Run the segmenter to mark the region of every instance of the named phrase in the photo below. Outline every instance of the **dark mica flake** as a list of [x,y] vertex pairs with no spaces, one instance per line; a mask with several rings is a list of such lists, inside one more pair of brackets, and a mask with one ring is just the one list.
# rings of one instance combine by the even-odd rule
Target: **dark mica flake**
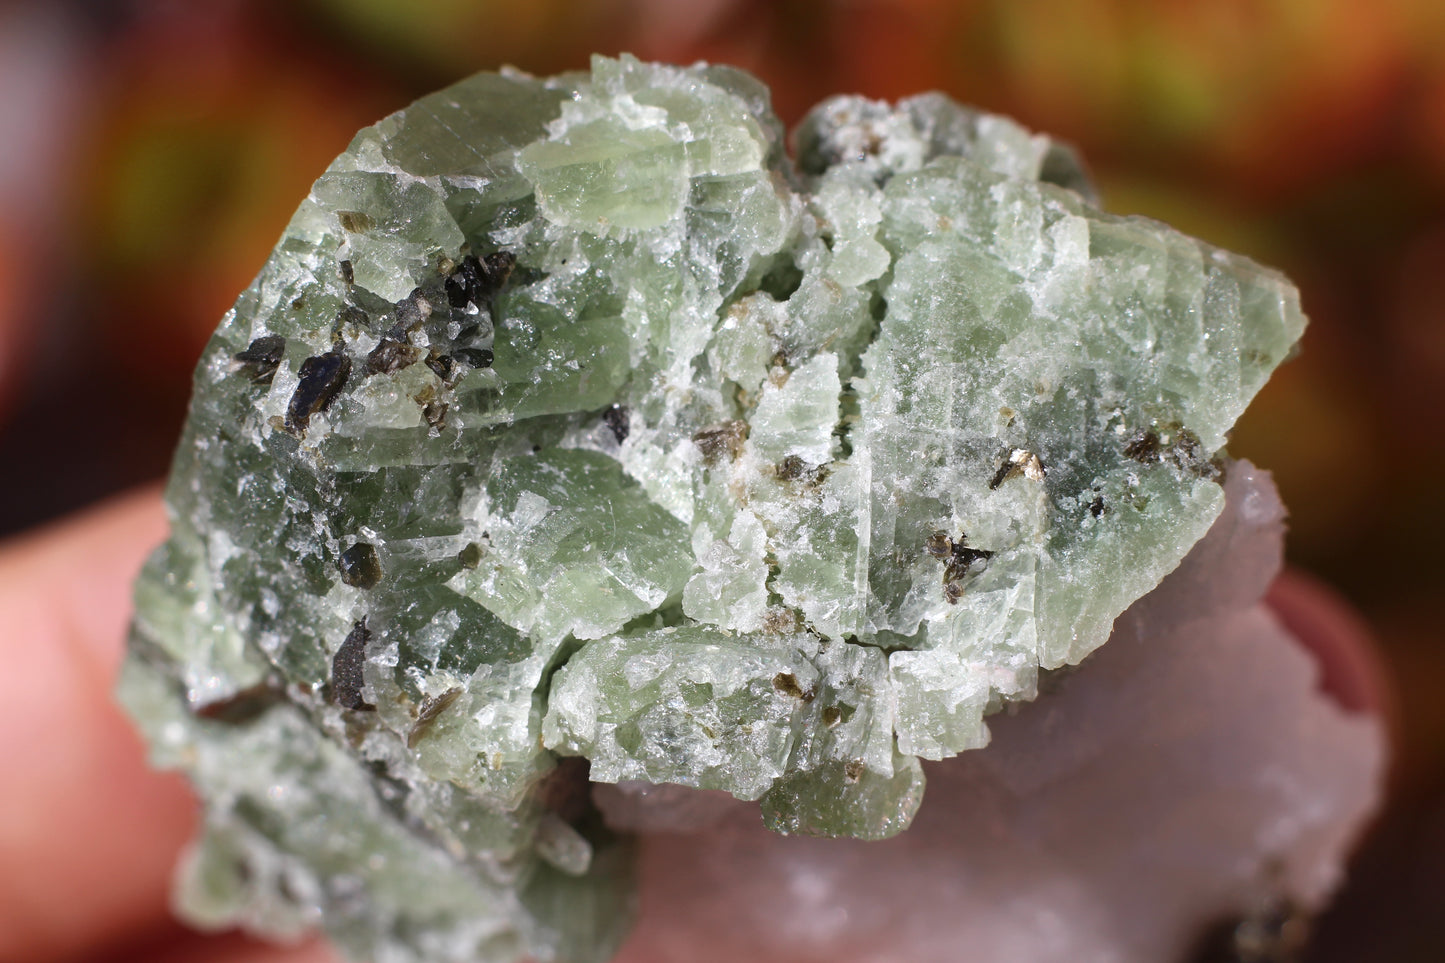
[[801,457],[794,455],[788,455],[774,467],[774,474],[780,479],[786,481],[795,481],[803,477],[807,470],[807,466]]
[[925,540],[925,548],[929,555],[940,560],[950,557],[953,550],[953,541],[944,531],[935,531]]
[[962,534],[955,540],[944,532],[936,531],[926,539],[925,546],[928,554],[935,558],[946,561],[943,574],[943,585],[945,598],[951,604],[956,604],[963,594],[963,585],[974,566],[993,557],[993,551],[968,547],[966,534]]
[[740,455],[748,433],[748,426],[745,422],[733,420],[695,432],[691,440],[699,447],[706,462],[711,463],[715,462],[725,454],[733,460]]
[[804,487],[815,487],[823,482],[831,472],[827,465],[811,466],[798,455],[789,455],[772,467],[773,475],[785,483],[796,483]]
[[365,617],[355,623],[333,658],[331,688],[336,703],[347,709],[358,710],[371,710],[376,708],[366,701],[362,693],[364,678],[363,670],[367,645],[371,636]]
[[421,356],[420,349],[404,341],[395,340],[388,337],[382,339],[368,355],[364,371],[369,375],[393,373],[415,363]]
[[363,542],[358,542],[342,553],[339,559],[339,566],[343,582],[351,586],[369,590],[379,583],[383,575],[378,553],[373,545]]
[[413,750],[429,729],[436,718],[458,698],[464,690],[457,686],[437,696],[429,696],[424,699],[418,708],[415,720],[407,733],[407,747]]
[[284,354],[287,339],[280,335],[266,335],[252,341],[246,349],[233,355],[233,359],[241,370],[245,371],[255,384],[270,384]]
[[398,334],[416,330],[431,316],[433,308],[431,303],[418,288],[395,305],[395,321],[391,336],[399,340]]
[[1141,463],[1167,462],[1182,471],[1200,478],[1218,481],[1223,477],[1222,463],[1207,452],[1198,436],[1188,429],[1175,426],[1163,430],[1175,436],[1173,441],[1167,444],[1156,430],[1138,431],[1131,436],[1123,451],[1126,456]]
[[473,368],[483,369],[491,367],[494,361],[494,353],[491,349],[483,348],[462,348],[453,352],[453,358],[461,361]]
[[1016,466],[1007,459],[1005,459],[991,479],[988,487],[991,490],[995,490],[1016,471]]
[[1133,460],[1143,463],[1149,463],[1158,461],[1160,457],[1161,441],[1159,435],[1151,430],[1134,433],[1124,448],[1124,455]]
[[1197,435],[1187,429],[1182,429],[1177,438],[1164,454],[1165,458],[1181,470],[1200,478],[1218,480],[1223,476],[1222,465],[1216,460],[1211,458]]
[[801,700],[805,703],[811,702],[815,697],[815,692],[811,689],[803,690],[795,676],[791,673],[777,673],[772,680],[772,686],[775,691],[783,695]]
[[445,382],[450,380],[456,371],[456,363],[450,355],[440,353],[434,347],[429,353],[425,361],[428,368]]
[[450,305],[455,308],[463,308],[470,304],[481,306],[488,304],[505,283],[515,267],[516,259],[514,254],[505,251],[492,253],[480,258],[474,255],[465,257],[444,283]]
[[194,715],[205,720],[224,723],[230,725],[244,725],[257,719],[272,707],[284,701],[284,691],[274,679],[267,680],[240,690],[228,696],[194,707],[192,711]]
[[995,554],[991,551],[970,548],[960,544],[955,544],[952,555],[945,569],[945,581],[960,581],[975,563],[988,560]]
[[439,429],[445,427],[447,414],[450,406],[444,402],[432,401],[424,404],[422,408],[423,417],[430,428]]
[[289,403],[285,421],[286,430],[299,435],[307,429],[312,416],[326,409],[343,387],[350,373],[352,365],[349,357],[343,350],[334,350],[324,354],[307,358],[301,365],[297,387]]
[[1016,477],[1025,477],[1042,478],[1045,470],[1041,460],[1032,452],[1025,449],[1014,449],[1003,457],[1002,462],[989,483],[989,490],[996,490],[1005,482]]
[[360,331],[369,329],[370,320],[365,311],[354,305],[346,305],[339,311],[333,325],[332,332],[334,341],[341,341],[350,328],[352,338]]
[[619,444],[626,440],[630,432],[630,412],[626,407],[615,404],[603,411],[602,419],[613,435],[615,439]]
[[340,210],[336,212],[339,223],[343,229],[350,233],[363,233],[372,229],[375,225],[374,219],[368,214],[364,212]]

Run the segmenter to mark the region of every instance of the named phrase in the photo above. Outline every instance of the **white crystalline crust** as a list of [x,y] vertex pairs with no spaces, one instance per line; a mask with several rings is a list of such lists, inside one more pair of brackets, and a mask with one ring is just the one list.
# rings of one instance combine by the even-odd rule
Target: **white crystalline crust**
[[607,820],[643,833],[640,922],[617,963],[707,963],[745,959],[758,963],[1024,961],[1031,963],[1155,963],[1182,959],[1208,928],[1238,920],[1307,917],[1335,889],[1355,835],[1378,804],[1385,759],[1383,731],[1376,718],[1346,713],[1320,690],[1317,665],[1258,600],[1279,565],[1282,509],[1267,475],[1245,462],[1231,466],[1226,512],[1180,567],[1120,619],[1109,644],[1037,702],[995,722],[993,743],[983,750],[927,766],[929,794],[909,832],[883,842],[784,838],[765,832],[745,807],[674,788],[660,799],[638,787],[594,789]]
[[987,743],[986,714],[1036,696],[1040,671],[1075,665],[1106,640],[1117,617],[1177,565],[1222,510],[1225,434],[1304,328],[1295,289],[1280,275],[1150,221],[1101,213],[1071,152],[1045,137],[931,94],[890,105],[847,96],[826,101],[799,126],[791,159],[760,84],[729,68],[651,66],[626,57],[552,79],[480,73],[364,130],[313,186],[260,275],[223,320],[196,371],[196,393],[168,491],[173,533],[143,572],[122,695],[164,764],[187,770],[206,804],[205,830],[186,866],[182,904],[192,920],[284,934],[319,921],[354,956],[387,961],[604,960],[627,929],[631,843],[604,829],[581,786],[592,780],[681,786],[759,801],[765,826],[779,833],[882,839],[907,829],[924,795],[923,765]]

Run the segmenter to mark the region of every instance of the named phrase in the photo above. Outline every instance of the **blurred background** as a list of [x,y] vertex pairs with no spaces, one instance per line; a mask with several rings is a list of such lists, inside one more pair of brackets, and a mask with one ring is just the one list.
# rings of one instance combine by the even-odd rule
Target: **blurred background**
[[184,414],[191,365],[220,315],[257,270],[310,183],[359,127],[468,72],[508,63],[538,74],[585,66],[590,51],[686,62],[701,58],[747,67],[773,86],[776,110],[790,124],[821,96],[842,91],[890,99],[934,88],[1070,140],[1083,149],[1112,211],[1147,214],[1286,270],[1299,284],[1312,321],[1301,356],[1279,372],[1239,426],[1230,450],[1271,468],[1291,510],[1290,561],[1347,595],[1374,627],[1399,698],[1391,804],[1358,855],[1347,887],[1319,930],[1310,961],[1445,961],[1445,565],[1445,401],[1445,4],[1438,0],[384,0],[0,0],[0,535],[21,530],[163,473]]

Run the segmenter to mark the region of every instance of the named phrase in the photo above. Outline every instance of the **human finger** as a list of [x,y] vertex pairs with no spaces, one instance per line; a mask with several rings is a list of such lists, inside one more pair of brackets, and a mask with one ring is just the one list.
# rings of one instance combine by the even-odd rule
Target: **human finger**
[[237,933],[215,936],[196,935],[159,950],[150,948],[120,957],[110,956],[96,963],[341,963],[342,957],[323,940],[313,939],[299,945],[279,945],[265,942]]
[[146,490],[122,497],[0,547],[0,745],[4,746],[0,789],[0,960],[37,961],[70,957],[103,944],[136,939],[167,921],[167,889],[176,854],[193,829],[194,802],[180,777],[148,769],[140,740],[111,697],[130,611],[130,585],[146,553],[165,536],[164,514],[157,491]]
[[1286,569],[1271,583],[1265,602],[1285,627],[1315,658],[1321,673],[1321,687],[1346,709],[1381,716],[1392,732],[1395,708],[1387,673],[1370,629],[1361,616],[1332,589],[1314,577],[1295,569]]

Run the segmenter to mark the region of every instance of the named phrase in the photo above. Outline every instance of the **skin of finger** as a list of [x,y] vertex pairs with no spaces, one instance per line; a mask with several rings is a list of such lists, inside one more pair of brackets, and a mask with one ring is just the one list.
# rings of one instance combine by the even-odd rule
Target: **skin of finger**
[[312,940],[300,946],[280,946],[263,942],[237,934],[205,937],[197,936],[160,951],[147,950],[135,955],[105,958],[101,963],[344,963],[344,958],[322,940]]
[[165,537],[165,519],[157,492],[151,490],[118,499],[0,548],[0,793],[0,961],[64,960],[110,942],[135,939],[166,920],[169,879],[179,849],[192,832],[195,804],[179,776],[158,774],[146,766],[143,745],[111,696],[130,611],[130,585],[146,553]]
[[1376,715],[1392,723],[1395,708],[1391,681],[1371,629],[1359,614],[1334,590],[1309,574],[1293,569],[1287,569],[1271,584],[1265,602],[1285,627],[1315,656],[1321,671],[1321,687],[1346,710]]

